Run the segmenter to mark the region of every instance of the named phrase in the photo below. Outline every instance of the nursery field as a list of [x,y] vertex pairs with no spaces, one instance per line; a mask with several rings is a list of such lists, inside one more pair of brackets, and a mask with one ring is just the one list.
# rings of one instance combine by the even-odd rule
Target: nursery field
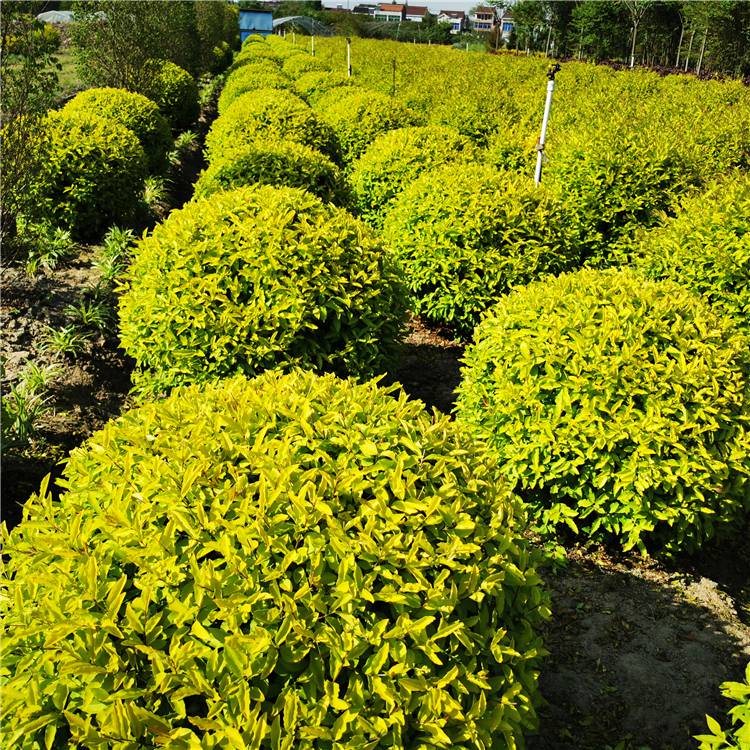
[[225,42],[213,77],[200,83],[174,63],[150,59],[136,91],[101,86],[71,93],[46,115],[38,146],[45,155],[19,226],[19,250],[2,268],[3,456],[2,745],[33,750],[69,747],[226,749],[750,750],[750,89],[740,84],[566,63],[557,75],[541,185],[532,180],[550,60],[360,39],[351,41],[351,76],[344,38],[287,39],[251,36],[231,57]]

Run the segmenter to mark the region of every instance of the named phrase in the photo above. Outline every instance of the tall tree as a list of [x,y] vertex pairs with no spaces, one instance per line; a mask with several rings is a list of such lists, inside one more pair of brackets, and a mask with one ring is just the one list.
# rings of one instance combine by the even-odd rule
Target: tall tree
[[597,60],[608,59],[625,59],[628,40],[628,18],[624,6],[615,0],[583,0],[573,8],[571,24],[576,46],[580,57],[590,57]]
[[2,126],[2,177],[0,185],[0,232],[5,240],[15,235],[17,220],[28,205],[31,186],[42,156],[41,141],[43,134],[40,124],[45,113],[53,104],[57,91],[59,65],[54,55],[56,48],[54,37],[34,18],[43,8],[43,3],[22,1],[4,4],[0,16],[0,75],[2,82],[0,89],[0,122]]
[[631,29],[632,39],[630,57],[630,68],[633,69],[635,62],[635,54],[638,30],[642,20],[653,4],[654,0],[620,0],[627,10],[630,17],[632,26]]
[[[128,88],[137,88],[143,65],[150,58],[168,59],[194,74],[202,73],[202,67],[210,57],[219,28],[217,10],[224,7],[225,2],[192,2],[188,0],[80,0],[74,4],[73,41],[81,75],[85,81],[94,85],[107,85]],[[211,49],[206,56],[201,54],[202,31],[204,44]]]

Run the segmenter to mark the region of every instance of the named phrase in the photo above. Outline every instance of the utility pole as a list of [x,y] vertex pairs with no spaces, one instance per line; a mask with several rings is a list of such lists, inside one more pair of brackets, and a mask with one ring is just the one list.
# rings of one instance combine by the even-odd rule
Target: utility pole
[[534,180],[537,185],[541,183],[547,127],[548,125],[555,82],[555,76],[560,71],[561,67],[559,63],[553,63],[548,67],[547,74],[547,92],[542,125],[540,138],[537,147],[537,161]]

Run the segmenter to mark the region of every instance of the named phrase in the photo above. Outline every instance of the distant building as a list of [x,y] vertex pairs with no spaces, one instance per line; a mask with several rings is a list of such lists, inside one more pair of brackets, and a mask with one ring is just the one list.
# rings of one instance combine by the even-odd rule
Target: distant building
[[465,12],[461,11],[445,10],[441,10],[438,16],[438,21],[452,24],[451,25],[451,34],[459,34],[466,30],[467,26],[467,20]]
[[424,20],[424,18],[429,12],[427,6],[411,6],[407,5],[405,9],[405,20],[420,23]]
[[239,19],[240,39],[244,43],[248,36],[256,34],[266,37],[273,32],[273,12],[269,10],[259,10],[247,11],[241,10]]
[[502,40],[507,41],[510,37],[511,33],[514,29],[514,23],[512,14],[506,11],[502,11],[499,21],[501,36]]
[[399,23],[405,20],[405,5],[397,4],[381,4],[378,5],[374,15],[375,20],[383,22],[390,22]]
[[494,31],[497,18],[495,9],[491,7],[479,6],[470,14],[469,21],[472,31],[481,32],[489,32]]
[[377,10],[378,6],[375,4],[359,4],[352,9],[352,13],[373,16]]

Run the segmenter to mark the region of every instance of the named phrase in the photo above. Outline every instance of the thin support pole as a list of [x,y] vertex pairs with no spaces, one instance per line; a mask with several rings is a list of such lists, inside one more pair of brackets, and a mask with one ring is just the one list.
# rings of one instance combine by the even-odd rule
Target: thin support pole
[[351,38],[347,36],[346,40],[347,44],[347,77],[350,78],[352,77],[351,50]]
[[312,35],[311,36],[311,54],[314,58],[315,54],[315,38],[314,34]]
[[537,185],[541,184],[542,173],[542,169],[544,158],[544,150],[554,88],[556,74],[560,69],[560,65],[556,63],[549,66],[547,73],[548,82],[546,99],[540,138],[537,147],[537,161],[534,180]]

